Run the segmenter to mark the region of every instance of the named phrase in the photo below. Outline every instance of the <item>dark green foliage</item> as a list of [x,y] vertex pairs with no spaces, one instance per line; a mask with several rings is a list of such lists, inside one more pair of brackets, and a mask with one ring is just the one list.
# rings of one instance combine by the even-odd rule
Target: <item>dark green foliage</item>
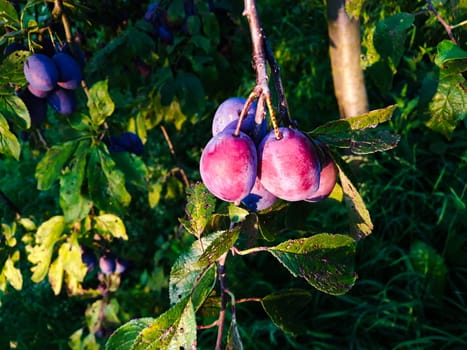
[[[308,136],[329,144],[339,168],[338,185],[328,199],[318,203],[277,201],[272,207],[256,213],[217,200],[199,183],[186,189],[185,178],[193,184],[200,180],[199,161],[203,146],[210,140],[212,118],[218,105],[230,96],[247,97],[256,82],[251,63],[250,36],[241,1],[193,1],[193,7],[184,7],[184,1],[160,1],[164,28],[144,19],[148,3],[121,1],[68,1],[64,2],[66,13],[71,20],[74,45],[84,52],[86,64],[83,74],[89,90],[76,89],[76,109],[65,118],[49,107],[39,124],[21,94],[27,88],[22,65],[31,52],[53,52],[67,40],[61,20],[53,17],[53,3],[40,1],[0,1],[0,53],[12,43],[26,44],[28,51],[16,51],[0,57],[0,349],[133,349],[190,346],[196,341],[198,349],[213,349],[218,328],[195,329],[217,320],[221,306],[217,260],[228,254],[225,264],[228,287],[224,341],[230,348],[261,349],[375,349],[386,348],[461,349],[467,347],[466,326],[467,254],[465,188],[466,175],[465,88],[466,55],[465,10],[459,1],[432,1],[441,16],[452,26],[455,44],[424,2],[366,2],[360,10],[363,48],[362,59],[372,111],[367,115],[338,121],[328,56],[326,10],[322,1],[257,1],[261,21],[279,63],[292,118]],[[124,271],[89,269],[81,260],[84,247],[99,257],[112,254],[111,261],[128,261]],[[144,146],[144,152],[111,152],[110,135],[136,134]],[[236,313],[231,313],[234,295]]]

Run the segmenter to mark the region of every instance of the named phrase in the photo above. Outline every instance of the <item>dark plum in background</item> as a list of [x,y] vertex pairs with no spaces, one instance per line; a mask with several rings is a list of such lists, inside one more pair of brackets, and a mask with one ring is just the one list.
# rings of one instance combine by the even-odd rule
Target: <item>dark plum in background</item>
[[108,148],[110,153],[119,152],[127,152],[132,153],[139,156],[143,153],[144,149],[144,145],[138,135],[132,132],[125,132],[125,133],[104,138],[103,140],[106,144]]
[[77,103],[76,98],[75,92],[72,90],[67,90],[59,87],[50,94],[47,98],[47,102],[59,113],[63,115],[68,115],[74,112]]
[[56,53],[52,58],[56,65],[58,70],[58,76],[57,85],[65,89],[73,90],[79,87],[82,79],[82,75],[81,68],[78,62],[71,56],[65,53]]

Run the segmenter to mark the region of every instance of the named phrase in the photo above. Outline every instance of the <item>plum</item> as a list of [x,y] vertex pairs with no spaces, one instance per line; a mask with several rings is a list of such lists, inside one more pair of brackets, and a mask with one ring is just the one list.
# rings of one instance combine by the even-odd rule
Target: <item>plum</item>
[[47,98],[47,102],[59,113],[63,115],[70,115],[75,110],[76,104],[76,96],[74,90],[67,90],[59,87],[51,93]]
[[156,26],[155,33],[157,37],[159,37],[160,40],[163,44],[168,45],[172,45],[173,43],[174,38],[173,33],[170,28],[163,24],[157,27]]
[[7,56],[14,52],[19,51],[28,51],[28,48],[24,45],[22,43],[16,42],[12,42],[6,46],[3,52],[4,56]]
[[58,70],[58,76],[57,85],[65,89],[73,90],[80,86],[82,78],[82,73],[80,65],[73,57],[65,53],[56,53],[52,58],[56,65]]
[[247,196],[241,201],[249,210],[254,211],[260,211],[268,208],[272,206],[276,201],[277,197],[265,189],[257,176],[255,183],[248,196]]
[[47,101],[32,94],[29,89],[25,89],[18,93],[18,95],[22,100],[25,104],[30,116],[31,122],[31,127],[37,127],[41,124],[46,120],[47,112]]
[[119,274],[121,274],[127,270],[128,266],[128,262],[126,259],[119,257],[117,257],[116,262],[115,272]]
[[32,85],[28,84],[27,88],[30,92],[30,93],[39,98],[45,98],[49,95],[50,91],[45,91],[34,88]]
[[257,154],[255,146],[253,142],[249,136],[241,131],[238,136],[232,135],[234,134],[227,130],[217,134],[211,138],[202,152],[200,162],[200,172],[203,182],[211,193],[222,200],[239,204],[241,200],[249,194],[254,185],[257,174]]
[[54,89],[57,83],[59,74],[56,66],[53,60],[47,56],[43,54],[38,53],[32,55],[27,58],[24,64],[24,74],[26,79],[30,85],[36,89],[44,91],[50,91]]
[[94,269],[97,265],[97,260],[96,256],[92,250],[88,248],[82,248],[81,253],[81,258],[83,263],[87,266],[87,270],[90,271]]
[[316,147],[306,135],[296,129],[280,127],[279,130],[283,136],[277,140],[274,131],[269,132],[261,142],[258,149],[259,164],[258,169],[258,175],[263,186],[270,192],[277,197],[289,201],[297,201],[304,200],[311,197],[317,191],[319,184],[320,163]]
[[99,259],[99,267],[102,273],[106,275],[109,275],[115,272],[116,268],[116,259],[114,254],[113,253],[105,252]]
[[[212,132],[213,136],[225,129],[235,129],[237,125],[240,114],[247,99],[240,97],[231,97],[220,104],[215,113],[212,124]],[[253,138],[258,143],[265,135],[267,131],[267,122],[265,118],[260,126],[255,123],[256,104],[254,101],[250,106],[246,115],[242,122],[241,131]],[[252,136],[257,135],[257,138]]]
[[132,132],[126,132],[117,136],[112,136],[109,138],[105,138],[104,141],[108,148],[110,153],[119,152],[127,152],[135,154],[139,156],[143,153],[144,149],[144,145],[138,135]]
[[328,150],[324,144],[320,142],[314,142],[320,150],[320,162],[321,166],[319,187],[316,192],[312,194],[312,196],[304,200],[310,202],[318,202],[328,197],[334,188],[336,183],[338,170],[336,165],[333,160]]

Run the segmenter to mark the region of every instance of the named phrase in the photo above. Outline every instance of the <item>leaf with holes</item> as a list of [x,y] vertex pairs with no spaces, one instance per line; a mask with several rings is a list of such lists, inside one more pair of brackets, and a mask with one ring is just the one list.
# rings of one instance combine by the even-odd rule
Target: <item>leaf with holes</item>
[[145,350],[168,349],[168,350],[191,349],[196,346],[196,323],[195,314],[191,298],[187,296],[164,313],[154,320],[152,324],[141,331],[135,341],[131,349],[134,350]]
[[187,190],[187,203],[185,208],[188,219],[184,221],[184,225],[190,233],[194,234],[196,237],[200,238],[211,216],[215,209],[215,205],[216,201],[214,196],[210,193],[202,183],[198,183]]
[[[224,235],[224,231],[220,231],[201,238],[193,243],[188,251],[180,255],[173,265],[171,270],[169,282],[169,296],[171,304],[177,303],[185,297],[192,294],[194,289],[200,282],[203,278],[204,274],[213,274],[209,271],[209,267],[205,265],[199,265],[198,262],[206,248],[210,246],[215,241]],[[197,308],[199,303],[195,301],[195,307]],[[206,279],[203,283],[209,284]],[[202,289],[197,292],[202,294]]]
[[132,320],[119,327],[109,338],[105,345],[105,350],[131,350],[136,339],[142,330],[149,326],[154,322],[154,318],[144,318],[136,319]]
[[336,295],[340,295],[344,294],[351,289],[354,284],[356,279],[356,275],[354,271],[354,262],[356,247],[356,241],[351,237],[339,234],[334,234],[322,233],[310,237],[286,241],[274,247],[268,248],[268,251],[286,267],[293,276],[303,278],[311,285],[320,291],[329,294]]

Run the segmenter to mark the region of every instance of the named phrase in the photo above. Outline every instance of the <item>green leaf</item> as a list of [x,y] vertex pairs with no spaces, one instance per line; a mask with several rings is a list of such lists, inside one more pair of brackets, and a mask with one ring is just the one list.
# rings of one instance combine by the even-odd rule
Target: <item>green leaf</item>
[[237,323],[235,318],[233,318],[230,325],[228,333],[227,338],[226,350],[243,350],[243,345],[238,328]]
[[354,154],[366,154],[390,150],[396,147],[401,137],[386,130],[382,130],[375,127],[380,124],[390,120],[396,107],[394,104],[385,108],[371,111],[364,115],[332,121],[318,127],[308,134],[313,138],[317,138],[323,142],[337,147],[350,149]]
[[122,238],[120,239],[128,240],[128,238],[124,224],[121,218],[113,214],[105,214],[94,217],[95,223],[94,228],[97,232],[105,237]]
[[415,271],[424,277],[428,289],[430,293],[439,298],[443,297],[446,281],[446,277],[449,270],[442,256],[431,246],[421,241],[418,240],[411,243],[409,254],[410,260]]
[[[24,74],[24,63],[31,54],[31,52],[27,51],[14,51],[3,60],[0,66],[0,70],[2,73],[0,76],[0,85],[19,86],[23,86],[27,83]],[[10,97],[16,97],[18,96],[10,95]]]
[[77,145],[76,141],[69,141],[62,144],[54,146],[48,149],[45,155],[37,165],[35,173],[35,176],[38,182],[37,187],[40,190],[47,190],[51,188],[55,181],[56,181],[60,178],[62,169],[74,151]]
[[67,285],[67,289],[70,294],[75,294],[81,290],[81,283],[84,279],[86,275],[87,271],[87,266],[83,263],[81,255],[81,248],[76,236],[72,235],[59,249],[59,257],[61,260],[66,276],[65,280]]
[[93,123],[97,126],[101,125],[114,111],[115,107],[114,103],[109,93],[108,88],[108,80],[104,80],[96,83],[89,89],[89,98],[87,104]]
[[207,266],[214,263],[218,259],[225,253],[230,250],[238,239],[240,232],[240,228],[241,227],[237,226],[232,229],[224,231],[220,231],[221,234],[218,236],[207,246],[195,265],[199,267]]
[[436,65],[441,66],[447,62],[454,60],[463,60],[467,59],[467,52],[449,40],[442,40],[437,46],[437,54],[435,57],[434,61]]
[[0,3],[0,22],[4,25],[19,25],[19,19],[16,10],[11,2],[6,0],[1,0]]
[[374,46],[383,58],[388,60],[393,67],[397,67],[404,53],[405,41],[407,34],[407,30],[412,27],[415,16],[409,13],[398,13],[377,23],[374,35]]
[[354,284],[356,279],[356,275],[354,271],[354,262],[356,247],[356,241],[352,238],[346,235],[322,233],[310,237],[286,241],[274,247],[268,248],[268,251],[286,267],[293,276],[303,278],[311,285],[320,291],[329,294],[336,295],[340,295],[344,294],[351,289]]
[[206,188],[203,183],[198,183],[187,189],[187,203],[185,209],[189,222],[188,220],[187,228],[189,232],[199,238],[200,238],[215,209],[216,199]]
[[311,292],[304,290],[296,290],[294,289],[271,294],[264,297],[261,302],[264,309],[274,324],[286,332],[298,335],[298,334],[305,333],[308,329],[306,323],[310,318],[308,311],[313,300]]
[[19,268],[15,266],[15,263],[19,261],[20,257],[20,250],[15,250],[13,254],[8,257],[4,264],[1,274],[5,276],[6,280],[17,290],[21,290],[23,285],[23,279],[22,274]]
[[249,211],[243,208],[237,206],[233,204],[229,204],[228,209],[229,217],[232,223],[239,223],[245,220],[248,215],[249,215]]
[[350,234],[357,240],[361,239],[371,234],[373,229],[373,224],[370,215],[362,198],[357,189],[345,172],[350,172],[347,166],[340,157],[334,157],[339,171],[339,177],[349,218],[350,224]]
[[17,160],[19,160],[21,149],[20,143],[15,135],[10,131],[9,126],[7,122],[3,117],[0,112],[0,153],[14,158]]
[[19,128],[24,130],[30,128],[31,122],[28,110],[25,104],[21,99],[21,98],[15,95],[5,95],[0,97],[0,115],[2,115],[8,120],[12,122]]
[[131,349],[134,350],[148,350],[165,349],[170,350],[191,349],[196,346],[196,322],[194,309],[190,298],[186,297],[157,318],[150,326],[141,331]]
[[32,266],[31,270],[33,274],[31,278],[33,282],[37,283],[43,280],[47,274],[52,256],[54,246],[60,238],[65,228],[65,221],[63,216],[54,216],[39,226],[35,236],[35,245],[32,247],[28,246],[28,260],[35,266]]
[[109,338],[105,345],[105,350],[131,350],[136,339],[143,329],[149,326],[154,322],[154,318],[141,318],[132,320],[119,327]]
[[429,105],[430,119],[426,122],[426,126],[431,129],[442,134],[449,140],[459,121],[465,119],[467,112],[466,108],[467,104],[467,96],[465,92],[465,78],[460,74],[444,76],[439,82],[438,88],[432,100]]
[[125,186],[125,179],[123,173],[117,169],[115,163],[107,152],[99,147],[93,147],[91,150],[87,168],[88,188],[90,196],[98,208],[105,211],[111,212],[115,211],[120,212],[130,204],[131,197]]
[[206,270],[202,270],[201,274],[197,278],[194,282],[192,291],[191,296],[192,301],[195,312],[200,308],[211,293],[215,286],[217,273],[216,275],[217,266],[213,264]]
[[116,152],[112,154],[112,158],[115,162],[118,169],[119,169],[123,172],[125,177],[126,183],[130,183],[140,188],[145,189],[147,188],[147,179],[149,172],[147,167],[143,160],[139,157],[134,155],[127,152]]
[[180,103],[181,109],[183,114],[191,117],[195,117],[199,115],[203,112],[205,103],[205,95],[204,88],[199,78],[192,73],[180,72],[176,77],[176,95]]
[[63,211],[66,222],[70,222],[79,221],[87,216],[92,206],[92,202],[83,191],[83,183],[85,179],[87,158],[89,151],[89,147],[90,143],[87,141],[82,141],[78,146],[70,163],[60,178],[60,205]]
[[[191,294],[196,285],[200,280],[207,269],[205,265],[201,267],[198,261],[207,247],[223,235],[224,231],[220,231],[201,238],[202,239],[194,241],[189,250],[180,255],[172,266],[169,281],[169,297],[172,305],[178,302],[187,296]],[[199,305],[195,302],[197,308]]]

